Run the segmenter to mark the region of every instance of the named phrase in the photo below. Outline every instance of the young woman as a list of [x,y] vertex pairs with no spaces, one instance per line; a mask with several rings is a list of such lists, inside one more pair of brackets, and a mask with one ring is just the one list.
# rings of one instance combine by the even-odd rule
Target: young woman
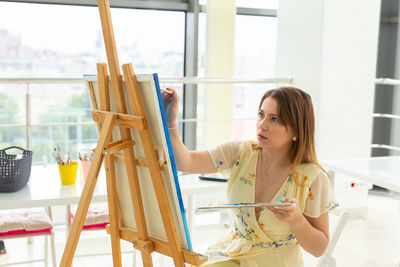
[[227,193],[228,201],[232,203],[249,202],[290,202],[291,206],[275,206],[264,209],[256,208],[248,208],[232,209],[234,213],[233,225],[227,233],[205,251],[210,260],[203,265],[210,267],[230,267],[236,266],[257,267],[304,266],[300,247],[317,257],[323,254],[329,242],[329,229],[328,212],[337,206],[332,191],[328,175],[318,163],[316,158],[314,136],[315,127],[313,106],[310,95],[299,89],[290,87],[283,87],[267,91],[263,96],[258,107],[257,132],[257,141],[229,142],[208,151],[189,151],[182,142],[177,128],[178,98],[176,94],[162,94],[174,155],[178,170],[191,173],[214,173],[218,171],[229,178]]

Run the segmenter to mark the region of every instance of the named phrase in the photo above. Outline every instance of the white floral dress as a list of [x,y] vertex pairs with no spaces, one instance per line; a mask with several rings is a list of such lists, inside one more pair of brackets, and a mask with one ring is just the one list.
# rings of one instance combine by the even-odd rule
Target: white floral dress
[[[233,224],[227,233],[220,238],[217,242],[209,247],[204,253],[210,258],[203,266],[228,267],[232,266],[249,267],[284,267],[303,266],[302,254],[296,238],[291,232],[288,224],[277,219],[271,211],[264,209],[257,220],[254,208],[240,208],[232,210],[234,214]],[[255,142],[248,141],[246,142],[232,142],[221,145],[209,152],[218,171],[229,178],[227,193],[228,203],[255,202],[255,189],[256,167],[259,150]],[[318,217],[322,214],[338,206],[334,198],[328,176],[318,167],[313,164],[301,164],[298,169],[298,178],[296,182],[291,173],[272,200],[277,202],[279,198],[292,197],[298,200],[300,210],[309,217]]]

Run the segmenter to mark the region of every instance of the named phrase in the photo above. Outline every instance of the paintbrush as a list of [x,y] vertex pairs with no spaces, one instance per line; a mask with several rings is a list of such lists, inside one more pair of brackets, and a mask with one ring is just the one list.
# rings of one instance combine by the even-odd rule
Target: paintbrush
[[170,88],[165,89],[161,88],[160,89],[160,90],[169,94],[173,94],[175,92],[173,91],[167,90]]
[[236,208],[255,207],[265,207],[272,206],[276,207],[281,206],[291,206],[292,204],[293,203],[285,202],[269,202],[271,203],[266,202],[264,203],[230,203],[217,205],[203,206],[197,208],[200,209],[217,209],[232,208]]

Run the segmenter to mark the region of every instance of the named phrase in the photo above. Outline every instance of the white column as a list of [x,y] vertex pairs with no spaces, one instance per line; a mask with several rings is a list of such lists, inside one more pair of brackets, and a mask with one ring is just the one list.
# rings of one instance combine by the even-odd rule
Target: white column
[[380,8],[380,0],[365,1],[361,0],[348,1],[344,0],[307,0],[301,1],[281,0],[278,13],[278,43],[277,76],[293,76],[294,85],[312,94],[316,114],[317,142],[317,151],[320,159],[332,159],[336,158],[369,156],[372,132],[372,118],[374,94],[374,81],[376,73],[376,65]]
[[[234,73],[234,44],[235,22],[236,11],[235,0],[208,0],[206,8],[206,37],[205,60],[205,77],[232,77]],[[208,84],[205,88],[205,97],[204,101],[205,115],[206,119],[213,118],[228,118],[232,117],[233,98],[233,84]],[[205,128],[205,145],[209,148],[231,139],[232,135],[232,123],[229,121],[206,123]]]

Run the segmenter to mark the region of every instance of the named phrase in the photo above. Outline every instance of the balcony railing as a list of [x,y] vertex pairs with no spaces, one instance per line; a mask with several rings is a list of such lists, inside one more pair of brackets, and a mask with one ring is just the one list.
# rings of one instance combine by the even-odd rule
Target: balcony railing
[[[0,79],[0,85],[5,84],[20,84],[25,85],[25,114],[24,123],[14,123],[0,124],[0,129],[24,128],[25,132],[27,149],[32,149],[32,129],[36,127],[48,127],[50,132],[52,127],[64,127],[77,126],[75,136],[81,136],[82,126],[91,126],[95,128],[94,122],[90,121],[62,122],[33,122],[31,116],[32,112],[31,97],[32,99],[31,88],[34,84],[81,84],[83,89],[85,85],[85,77],[9,77],[5,77]],[[223,83],[246,84],[275,84],[278,86],[282,84],[292,84],[292,78],[210,78],[188,77],[183,78],[160,78],[159,80],[160,84],[196,84]],[[202,119],[195,118],[193,119],[183,119],[178,122],[185,123],[200,122],[221,121],[225,120],[228,121],[253,120],[256,118],[230,118]]]
[[[84,77],[29,77],[8,77],[6,78],[0,78],[0,84],[26,84],[25,105],[25,123],[4,124],[0,124],[0,129],[24,127],[25,129],[26,141],[26,147],[31,150],[32,140],[31,135],[33,127],[59,127],[76,126],[78,127],[95,125],[92,121],[81,122],[83,121],[71,122],[51,122],[33,123],[31,119],[31,113],[32,109],[31,102],[30,86],[33,84],[82,84],[83,87],[85,82]],[[254,84],[258,83],[265,84],[292,84],[292,78],[210,78],[188,77],[183,78],[159,78],[160,84],[204,84],[215,83]],[[233,118],[229,118],[203,119],[196,118],[192,119],[183,119],[178,121],[183,123],[196,122],[225,121],[252,120],[255,118]],[[396,86],[400,85],[400,80],[384,78],[376,78],[376,84],[392,85]],[[371,148],[379,148],[400,151],[400,147],[384,144],[371,144]],[[392,119],[400,119],[400,115],[375,113],[371,116]]]

